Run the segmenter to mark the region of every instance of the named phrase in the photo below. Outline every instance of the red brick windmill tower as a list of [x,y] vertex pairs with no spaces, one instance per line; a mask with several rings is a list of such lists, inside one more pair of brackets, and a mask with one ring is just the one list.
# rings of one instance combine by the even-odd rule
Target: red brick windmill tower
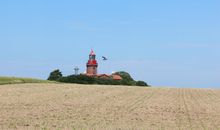
[[96,60],[96,55],[92,49],[89,56],[89,59],[87,63],[87,69],[86,74],[89,75],[97,75],[97,70],[98,64]]

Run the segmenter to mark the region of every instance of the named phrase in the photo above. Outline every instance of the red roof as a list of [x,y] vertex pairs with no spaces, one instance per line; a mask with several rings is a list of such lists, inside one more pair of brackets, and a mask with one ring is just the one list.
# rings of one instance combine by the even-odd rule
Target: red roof
[[96,76],[100,77],[105,76],[110,77],[112,75],[104,74],[99,74]]
[[113,79],[116,80],[122,80],[122,77],[119,75],[114,75],[116,74],[112,75]]
[[111,75],[103,74],[98,74],[97,76],[98,78],[109,79],[111,78]]

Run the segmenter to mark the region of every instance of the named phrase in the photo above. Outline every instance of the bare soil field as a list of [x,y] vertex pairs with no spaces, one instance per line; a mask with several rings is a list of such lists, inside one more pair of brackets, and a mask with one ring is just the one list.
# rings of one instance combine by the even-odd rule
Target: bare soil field
[[127,130],[131,129],[138,130],[191,130],[220,130],[220,90],[210,89],[204,89],[160,88],[145,88],[137,87],[115,86],[82,85],[66,84],[40,83],[42,84],[27,84],[5,85],[0,85],[0,129],[23,130],[39,130],[59,130],[73,130],[77,129],[90,130],[94,129],[97,130],[110,129]]

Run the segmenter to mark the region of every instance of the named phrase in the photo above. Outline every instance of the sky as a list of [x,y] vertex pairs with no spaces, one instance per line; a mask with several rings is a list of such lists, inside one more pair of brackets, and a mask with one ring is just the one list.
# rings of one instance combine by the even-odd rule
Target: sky
[[[117,71],[127,71],[137,80],[143,80],[152,86],[163,87],[182,87],[205,88],[220,88],[220,6],[219,0],[156,0],[55,0],[1,0],[0,5],[0,76],[30,77],[34,78],[47,79],[49,73],[55,69],[60,69],[64,75],[69,75],[74,73],[74,67],[79,66],[81,74],[85,71],[89,53],[92,48],[96,52],[99,65],[98,69],[99,73],[111,73]],[[109,60],[103,62],[101,56],[106,56]]]

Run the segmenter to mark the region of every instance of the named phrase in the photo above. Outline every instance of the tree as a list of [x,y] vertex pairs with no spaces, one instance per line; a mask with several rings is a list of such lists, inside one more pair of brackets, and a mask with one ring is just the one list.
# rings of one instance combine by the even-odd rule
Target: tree
[[136,86],[148,86],[148,84],[146,82],[142,81],[135,81],[131,76],[129,73],[122,71],[114,73],[122,77],[122,80],[115,80],[111,78],[107,78],[107,79],[95,77],[91,76],[91,77],[86,75],[80,74],[81,75],[76,75],[62,76],[62,72],[61,74],[60,70],[56,70],[52,72],[51,72],[49,77],[48,80],[54,80],[59,82],[68,83],[86,84],[94,84],[111,85],[119,85]]
[[136,84],[138,86],[148,86],[148,84],[146,82],[142,81],[137,81]]
[[58,70],[53,70],[55,71],[51,72],[48,78],[48,80],[56,81],[57,80],[62,77],[62,71],[61,73],[59,69],[56,69]]

